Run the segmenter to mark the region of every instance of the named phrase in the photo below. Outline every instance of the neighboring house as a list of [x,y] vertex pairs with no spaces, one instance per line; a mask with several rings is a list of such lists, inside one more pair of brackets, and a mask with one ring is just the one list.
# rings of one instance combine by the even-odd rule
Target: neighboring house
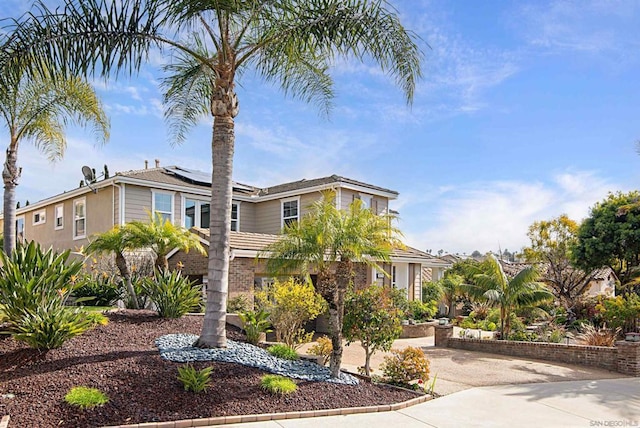
[[[60,250],[85,248],[93,235],[134,220],[147,220],[149,212],[156,212],[178,225],[193,229],[208,246],[209,207],[211,175],[177,166],[160,167],[156,160],[156,167],[117,173],[113,176],[46,199],[17,210],[17,235],[20,240],[34,240],[42,245]],[[327,177],[298,181],[262,188],[237,183],[233,184],[230,290],[231,295],[251,288],[256,282],[260,283],[267,276],[255,259],[256,254],[267,244],[275,240],[285,224],[298,220],[308,212],[310,204],[322,197],[320,192],[330,189],[336,191],[336,204],[341,210],[358,198],[364,205],[379,214],[389,212],[389,201],[399,197],[395,191],[332,174]],[[419,298],[423,268],[442,270],[450,264],[421,251],[408,247],[394,252],[391,265],[387,266],[388,276],[377,272],[363,270],[359,276],[360,285],[382,282],[406,290],[409,298]],[[184,255],[195,259],[184,260],[186,273],[202,281],[206,276],[206,258],[193,253]],[[172,253],[172,263],[176,263],[183,256]]]
[[[617,277],[612,269],[608,267],[597,269],[590,274],[588,285],[590,285],[584,296],[591,297],[602,295],[609,297],[615,297],[615,286],[617,279]],[[500,262],[504,271],[508,276],[512,277],[518,274],[523,268],[531,266],[531,263],[511,262],[500,260]],[[543,263],[536,263],[541,272],[544,281],[547,269],[547,266]]]

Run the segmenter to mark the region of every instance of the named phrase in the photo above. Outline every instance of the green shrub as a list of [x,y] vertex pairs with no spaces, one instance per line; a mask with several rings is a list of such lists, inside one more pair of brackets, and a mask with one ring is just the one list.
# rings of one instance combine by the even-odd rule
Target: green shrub
[[261,379],[261,384],[262,388],[273,394],[285,395],[293,393],[297,390],[297,385],[294,381],[289,378],[283,376],[275,375],[264,375]]
[[92,274],[86,274],[80,277],[77,281],[77,285],[73,294],[77,298],[87,298],[85,305],[94,306],[113,306],[123,295],[123,290],[119,283],[119,281],[114,275],[110,275],[105,272],[100,273],[95,272]]
[[256,312],[250,311],[240,313],[239,316],[242,322],[248,342],[254,345],[258,344],[260,338],[260,334],[270,332],[272,331],[270,321],[268,320],[269,314],[262,309]]
[[329,362],[331,354],[333,350],[332,342],[330,338],[326,336],[323,336],[318,338],[315,344],[309,348],[308,352],[313,355],[322,356],[323,358],[322,364],[325,365]]
[[402,350],[392,350],[392,356],[386,356],[381,367],[382,372],[387,382],[400,385],[407,386],[413,381],[421,381],[425,384],[429,378],[429,362],[421,349],[413,347],[407,347]]
[[[526,329],[526,327],[522,321],[518,318],[514,312],[510,312],[509,316],[511,324],[511,331],[514,332],[518,331],[519,332],[524,332]],[[486,320],[495,324],[499,327],[500,325],[500,312],[499,308],[495,308],[490,310],[486,318]]]
[[181,271],[156,270],[154,277],[145,278],[142,287],[143,293],[147,295],[154,304],[159,315],[164,318],[178,318],[195,308],[197,308],[202,298],[200,286],[194,285],[194,283],[181,275]]
[[36,349],[47,350],[61,347],[67,340],[86,331],[94,326],[92,319],[88,318],[85,313],[78,309],[72,310],[59,306],[37,308],[35,311],[30,311],[25,313],[20,321],[20,323],[12,328],[13,337],[17,340],[23,341],[31,347]]
[[81,386],[72,388],[66,395],[64,399],[68,404],[85,409],[104,405],[109,401],[108,397],[98,389]]
[[438,282],[428,282],[426,281],[422,283],[421,290],[421,300],[424,302],[428,302],[433,301],[437,302],[441,300],[443,296],[443,290],[441,286]]
[[270,314],[269,318],[276,333],[276,340],[294,348],[311,340],[313,333],[305,333],[303,327],[306,322],[314,319],[326,309],[326,302],[315,290],[313,284],[309,282],[302,283],[291,278],[286,281],[278,281],[256,294],[259,307]]
[[298,360],[299,356],[294,349],[286,345],[282,344],[278,344],[267,347],[267,350],[270,354],[276,357],[288,360]]
[[407,315],[409,318],[418,321],[425,321],[434,317],[437,312],[437,301],[431,301],[428,303],[424,303],[416,300],[408,302]]
[[365,353],[364,374],[370,376],[370,357],[378,350],[388,351],[395,340],[399,338],[402,332],[401,321],[402,314],[395,304],[391,287],[381,287],[372,285],[356,292],[348,294],[345,303],[343,332],[348,344],[356,340],[360,341]]
[[467,317],[458,323],[458,324],[460,328],[465,329],[476,329],[477,327],[476,323],[469,317]]
[[81,309],[84,316],[91,324],[93,326],[103,325],[107,325],[109,323],[109,319],[104,315],[100,312],[88,311]]
[[634,331],[638,328],[637,321],[640,317],[640,297],[634,293],[630,293],[623,296],[619,295],[615,297],[604,299],[596,306],[596,310],[601,314],[603,322],[608,326],[614,330],[619,329],[623,333]]
[[507,340],[516,341],[535,342],[540,341],[540,337],[537,333],[533,332],[521,331],[515,331],[509,335]]
[[186,366],[178,368],[178,374],[177,378],[183,385],[185,390],[197,393],[204,391],[208,388],[211,382],[211,374],[214,367],[207,367],[200,370],[195,369],[192,365],[186,365]]
[[228,300],[227,305],[227,313],[238,313],[238,314],[249,311],[251,306],[246,295],[240,294]]
[[70,252],[57,253],[50,249],[45,251],[37,244],[32,242],[25,246],[20,246],[13,251],[10,257],[0,251],[0,300],[4,305],[3,311],[11,326],[19,325],[24,315],[34,313],[37,308],[55,308],[64,306],[75,286],[74,281],[82,268],[82,263],[78,261],[68,261]]

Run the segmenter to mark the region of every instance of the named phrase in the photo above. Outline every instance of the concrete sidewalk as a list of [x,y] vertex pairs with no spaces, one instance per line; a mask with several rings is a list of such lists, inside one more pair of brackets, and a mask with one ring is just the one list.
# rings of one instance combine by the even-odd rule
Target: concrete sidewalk
[[290,419],[275,421],[228,425],[224,427],[263,428],[315,428],[328,427],[371,428],[395,427],[400,428],[436,427],[440,428],[475,427],[579,427],[583,428],[596,426],[607,427],[640,427],[640,378],[598,380],[509,385],[474,388],[452,394],[418,405],[397,411],[301,419]]

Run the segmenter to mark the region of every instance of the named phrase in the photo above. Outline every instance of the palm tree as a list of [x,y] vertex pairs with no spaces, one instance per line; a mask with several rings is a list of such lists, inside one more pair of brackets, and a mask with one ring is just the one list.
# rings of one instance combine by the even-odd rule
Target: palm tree
[[[58,13],[51,13],[40,0],[37,8],[45,14],[18,24],[18,36],[13,38],[9,48],[0,53],[0,69],[11,67],[17,58],[38,58],[55,63],[63,70],[96,72],[96,64],[100,65],[102,74],[120,69],[137,70],[151,46],[170,47],[176,62],[166,68],[170,75],[164,80],[167,117],[177,142],[184,140],[187,131],[204,115],[213,116],[211,209],[207,301],[201,336],[197,344],[204,347],[226,347],[225,328],[229,262],[229,249],[234,141],[234,122],[240,108],[235,90],[236,79],[250,69],[269,82],[278,83],[286,94],[320,105],[326,113],[330,110],[333,83],[328,71],[337,57],[373,60],[401,86],[408,102],[412,101],[416,81],[420,76],[421,53],[415,41],[416,36],[402,26],[397,16],[385,0],[122,0],[110,2],[103,0],[66,0],[66,6]],[[34,63],[32,73],[39,73],[38,63]]]
[[478,266],[469,268],[474,270],[473,275],[474,284],[465,287],[468,293],[477,298],[484,298],[499,306],[502,338],[506,339],[510,331],[510,314],[520,308],[532,307],[553,299],[553,295],[544,284],[538,281],[540,275],[534,266],[526,267],[511,279],[505,274],[500,263],[493,254],[489,254],[486,260]]
[[354,263],[365,263],[381,271],[385,271],[378,263],[389,261],[391,250],[401,244],[396,237],[399,233],[391,224],[393,218],[389,215],[377,215],[370,210],[363,208],[361,200],[355,200],[347,210],[336,209],[334,192],[326,192],[321,200],[316,201],[310,208],[310,212],[299,221],[285,226],[282,237],[263,251],[264,255],[268,257],[267,271],[281,274],[287,271],[299,271],[307,273],[314,269],[317,273],[316,288],[329,305],[330,330],[333,349],[330,361],[330,369],[333,377],[339,377],[342,354],[342,335],[345,295],[354,278]]
[[10,139],[6,152],[6,157],[2,174],[4,185],[3,249],[8,255],[15,249],[16,239],[15,213],[16,209],[16,190],[22,169],[18,165],[18,152],[21,141],[30,141],[52,161],[62,158],[66,147],[64,129],[68,124],[91,125],[96,136],[101,142],[107,141],[109,134],[109,122],[100,102],[91,85],[77,77],[64,78],[45,71],[43,75],[29,77],[25,72],[17,80],[5,79],[0,80],[0,114],[9,133]]
[[126,226],[117,226],[106,232],[96,235],[84,252],[88,254],[113,253],[115,256],[115,263],[125,284],[130,297],[136,309],[139,309],[139,303],[131,279],[131,273],[127,264],[124,252],[134,249],[131,237],[132,235],[130,229]]
[[172,250],[177,248],[186,252],[193,248],[201,254],[206,255],[206,252],[196,235],[190,232],[186,228],[174,225],[169,219],[163,218],[161,214],[156,212],[155,215],[149,213],[149,222],[133,221],[127,224],[127,229],[130,234],[130,241],[133,248],[149,248],[155,253],[156,257],[155,265],[158,270],[168,270],[168,265],[167,254]]
[[437,283],[442,291],[442,297],[448,309],[447,312],[447,316],[450,320],[454,317],[456,304],[458,302],[458,298],[464,291],[464,278],[458,274],[446,272],[443,278]]

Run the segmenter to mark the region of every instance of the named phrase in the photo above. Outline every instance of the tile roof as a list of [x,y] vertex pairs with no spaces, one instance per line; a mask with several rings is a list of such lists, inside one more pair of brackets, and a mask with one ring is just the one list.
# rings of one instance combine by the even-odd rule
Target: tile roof
[[[238,232],[232,231],[230,235],[230,248],[239,250],[260,251],[270,244],[274,243],[279,239],[280,235],[243,232]],[[391,254],[391,258],[404,258],[421,259],[430,262],[435,262],[444,266],[449,265],[438,258],[417,249],[408,246],[402,249],[394,249]],[[205,240],[209,240],[209,229],[199,228],[189,229]]]

